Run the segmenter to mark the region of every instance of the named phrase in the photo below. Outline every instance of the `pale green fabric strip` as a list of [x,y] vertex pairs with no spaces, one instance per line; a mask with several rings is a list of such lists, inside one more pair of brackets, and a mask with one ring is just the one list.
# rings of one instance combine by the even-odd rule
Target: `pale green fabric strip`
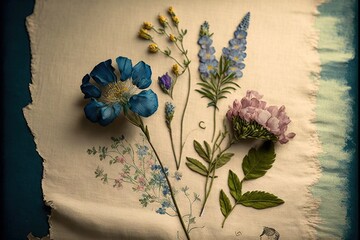
[[353,34],[354,8],[354,0],[333,0],[319,7],[320,14],[317,20],[316,25],[320,35],[319,42],[319,50],[322,66],[321,76],[317,101],[317,128],[320,140],[323,147],[323,152],[319,158],[322,168],[322,176],[317,184],[313,187],[313,193],[321,202],[319,209],[321,219],[321,223],[317,226],[319,239],[344,239],[348,224],[346,203],[348,199],[347,180],[348,165],[351,158],[351,153],[345,150],[346,141],[351,130],[352,100],[349,95],[350,85],[349,87],[346,78],[347,64],[354,56],[354,49],[352,45]]

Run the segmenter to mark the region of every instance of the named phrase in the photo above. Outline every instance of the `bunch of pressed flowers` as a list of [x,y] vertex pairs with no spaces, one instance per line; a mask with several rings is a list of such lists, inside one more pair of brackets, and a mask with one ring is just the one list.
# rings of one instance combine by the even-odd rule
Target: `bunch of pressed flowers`
[[[159,171],[164,178],[164,188],[169,194],[173,204],[173,208],[176,212],[181,224],[187,239],[190,239],[189,235],[188,226],[186,226],[175,198],[175,193],[168,176],[167,170],[160,158],[150,139],[150,133],[147,126],[143,122],[142,117],[149,117],[157,111],[158,107],[158,100],[157,96],[151,89],[147,90],[143,90],[151,85],[152,81],[151,78],[152,72],[150,66],[142,61],[133,66],[131,60],[125,57],[118,57],[116,60],[118,69],[119,79],[115,73],[115,69],[112,65],[111,59],[107,60],[96,65],[90,73],[85,75],[80,86],[81,90],[84,94],[84,98],[90,98],[90,100],[84,108],[85,115],[91,121],[99,124],[105,126],[112,122],[123,112],[126,119],[134,125],[140,128],[142,132],[145,136],[155,155],[158,161],[157,167]],[[138,93],[139,89],[143,91]]]
[[[191,61],[188,57],[188,51],[185,49],[183,41],[187,31],[179,28],[180,21],[177,15],[176,15],[173,7],[169,7],[167,12],[172,21],[169,21],[167,17],[160,15],[158,17],[159,27],[155,27],[151,22],[144,22],[138,34],[140,38],[149,41],[148,49],[150,53],[161,53],[173,60],[173,64],[171,68],[170,74],[167,72],[158,78],[159,85],[163,92],[173,98],[174,92],[174,88],[179,77],[188,71],[188,83],[184,106],[181,116],[180,125],[180,141],[179,152],[177,155],[174,145],[172,130],[171,120],[166,119],[166,125],[169,131],[173,154],[177,169],[180,168],[183,150],[185,143],[183,139],[184,123],[185,115],[189,100],[191,81],[191,75],[189,65]],[[168,41],[171,47],[161,47],[156,41],[156,37],[165,37]],[[181,59],[177,59],[172,52],[174,48],[180,55]],[[174,112],[172,112],[172,119],[174,116]],[[168,108],[169,104],[165,107]]]
[[212,141],[214,140],[216,129],[216,113],[218,110],[218,101],[221,99],[226,98],[226,95],[240,86],[235,81],[243,76],[242,70],[245,68],[244,60],[246,56],[245,52],[247,43],[246,39],[247,35],[247,30],[249,26],[250,17],[250,13],[247,13],[241,21],[234,33],[234,37],[229,42],[229,46],[223,48],[222,54],[219,61],[215,58],[215,49],[212,45],[213,41],[212,39],[213,33],[210,33],[210,28],[208,22],[204,22],[201,26],[200,30],[198,43],[200,46],[200,50],[198,54],[200,62],[199,69],[201,81],[198,85],[202,88],[195,90],[198,92],[205,98],[209,99],[208,107],[213,107],[214,110],[213,115],[213,128]]
[[[198,155],[203,161],[195,158],[187,157],[187,166],[193,171],[207,178],[204,187],[205,195],[202,207],[200,213],[202,215],[216,177],[216,170],[230,161],[234,154],[226,151],[234,144],[239,142],[244,139],[254,139],[265,140],[265,143],[258,149],[252,148],[244,159],[242,164],[244,175],[244,179],[240,181],[234,172],[230,170],[228,184],[232,195],[236,201],[234,206],[231,206],[230,201],[223,190],[220,195],[220,202],[221,210],[225,218],[223,224],[233,209],[237,204],[253,207],[259,209],[280,205],[283,201],[274,195],[259,191],[242,194],[241,188],[244,181],[258,178],[265,175],[266,171],[271,168],[272,164],[275,160],[274,142],[278,142],[282,144],[286,143],[295,136],[295,133],[286,133],[290,119],[286,114],[284,106],[267,106],[266,102],[261,100],[263,96],[255,91],[247,91],[247,95],[239,101],[235,100],[232,108],[230,108],[226,115],[230,125],[229,131],[224,123],[224,131],[220,131],[212,145],[205,141],[201,144],[194,139],[194,147]],[[248,203],[252,201],[255,205]],[[206,164],[202,164],[205,160]]]

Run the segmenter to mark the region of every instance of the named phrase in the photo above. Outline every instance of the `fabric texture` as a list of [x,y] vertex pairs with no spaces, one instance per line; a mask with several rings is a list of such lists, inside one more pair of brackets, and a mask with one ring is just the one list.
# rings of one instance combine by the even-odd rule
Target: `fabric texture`
[[[117,56],[127,56],[135,63],[142,60],[152,67],[152,88],[159,96],[159,110],[152,116],[143,120],[148,127],[153,144],[169,170],[169,176],[175,174],[175,164],[172,158],[170,141],[163,111],[165,103],[171,99],[162,93],[155,80],[171,69],[172,61],[160,54],[154,55],[147,53],[147,43],[138,38],[138,31],[144,20],[155,22],[158,14],[166,11],[169,3],[165,1],[114,1],[81,0],[71,1],[37,0],[33,14],[27,18],[27,25],[30,36],[32,57],[32,83],[30,87],[33,102],[24,109],[24,113],[37,145],[37,150],[44,161],[43,191],[46,203],[52,207],[50,234],[51,239],[169,239],[184,238],[178,218],[156,213],[158,208],[150,204],[146,208],[140,204],[141,194],[128,184],[120,188],[113,188],[112,183],[106,184],[95,176],[105,169],[110,180],[122,170],[118,166],[107,164],[107,159],[100,161],[98,157],[88,153],[92,147],[109,146],[113,143],[112,137],[124,136],[130,145],[139,150],[138,146],[149,146],[137,128],[121,117],[105,128],[86,119],[83,110],[86,103],[80,90],[81,80],[99,62],[112,59],[114,64]],[[280,0],[267,4],[262,1],[230,1],[222,2],[211,0],[205,4],[201,1],[181,1],[173,4],[182,28],[188,31],[185,42],[191,60],[192,88],[196,90],[199,79],[197,54],[199,50],[197,42],[200,25],[207,20],[210,25],[217,57],[232,37],[237,25],[247,12],[252,13],[248,33],[244,75],[238,83],[242,87],[219,103],[218,122],[224,121],[228,107],[236,99],[241,99],[249,89],[262,93],[267,102],[278,106],[285,105],[287,114],[291,119],[289,130],[296,133],[295,138],[285,145],[275,144],[276,159],[272,167],[263,178],[247,183],[246,190],[256,189],[271,192],[282,198],[286,202],[278,207],[260,210],[238,206],[229,217],[224,228],[221,228],[222,216],[219,205],[219,193],[221,189],[228,193],[227,179],[229,169],[242,176],[241,163],[249,148],[259,145],[256,140],[233,145],[230,150],[236,155],[225,167],[217,171],[217,178],[203,216],[198,216],[201,204],[195,202],[191,210],[196,219],[197,228],[190,232],[191,239],[259,239],[265,225],[276,230],[283,239],[316,239],[316,227],[320,221],[318,210],[319,201],[312,196],[310,189],[320,177],[320,169],[317,157],[321,149],[315,126],[315,108],[320,68],[320,57],[316,50],[318,38],[314,25],[320,1],[309,0],[292,2]],[[185,139],[184,156],[196,156],[192,142],[194,138],[200,142],[211,139],[212,115],[206,100],[192,89],[184,126]],[[204,198],[204,178],[189,170],[183,160],[180,170],[182,177],[181,181],[171,178],[176,190],[188,186],[190,193],[199,193],[200,200]],[[187,81],[179,79],[173,102],[178,110],[183,106]],[[175,194],[181,208],[186,213],[189,209],[189,202],[185,195]],[[179,115],[174,115],[173,130],[178,128],[180,121]],[[202,120],[206,129],[198,127]],[[179,132],[174,132],[176,140]]]

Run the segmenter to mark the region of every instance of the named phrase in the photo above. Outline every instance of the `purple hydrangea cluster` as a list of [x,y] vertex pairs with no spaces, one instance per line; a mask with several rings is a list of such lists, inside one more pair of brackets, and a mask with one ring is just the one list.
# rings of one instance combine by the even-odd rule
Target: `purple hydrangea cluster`
[[246,40],[247,34],[247,30],[249,26],[250,17],[250,13],[248,12],[244,17],[238,26],[235,32],[234,33],[234,38],[229,41],[229,47],[225,48],[223,48],[223,55],[227,61],[228,59],[229,61],[229,68],[227,74],[230,75],[231,73],[235,73],[235,77],[240,79],[243,75],[242,71],[245,67],[245,64],[243,62],[246,56],[246,53],[245,53],[247,41]]
[[198,43],[201,47],[201,48],[198,54],[200,62],[199,70],[200,74],[203,78],[208,78],[210,75],[215,73],[217,69],[218,63],[218,62],[215,57],[215,49],[212,45],[213,40],[212,42],[211,35],[213,35],[209,33],[209,26],[208,22],[204,22],[201,26],[200,33],[200,37],[198,41]]
[[267,106],[266,102],[261,100],[263,96],[255,91],[247,91],[246,96],[239,101],[235,100],[232,107],[228,110],[227,115],[228,120],[232,122],[234,133],[237,139],[253,138],[277,140],[282,144],[286,143],[296,135],[293,132],[286,134],[288,125],[291,121],[285,111],[285,106],[278,107],[276,106]]

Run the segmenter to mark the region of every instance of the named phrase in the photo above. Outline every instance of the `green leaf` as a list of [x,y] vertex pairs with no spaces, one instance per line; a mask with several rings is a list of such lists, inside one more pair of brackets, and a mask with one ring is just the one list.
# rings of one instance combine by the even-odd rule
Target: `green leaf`
[[252,192],[247,192],[242,195],[240,201],[238,201],[238,203],[247,207],[251,207],[257,209],[264,209],[278,206],[284,203],[284,201],[273,194],[262,191],[250,191]]
[[276,156],[274,148],[274,143],[271,141],[266,141],[257,151],[255,148],[251,148],[248,153],[243,159],[242,168],[245,176],[244,177],[245,180],[256,179],[261,177],[265,175],[267,171],[271,168]]
[[199,175],[207,176],[208,172],[207,168],[199,161],[196,159],[188,157],[186,157],[187,161],[186,164],[190,170],[194,171],[195,172],[201,174]]
[[241,200],[242,183],[240,181],[238,177],[235,173],[230,170],[229,171],[228,180],[228,184],[230,191],[230,193],[237,202]]
[[216,163],[216,169],[217,169],[223,166],[231,160],[231,158],[235,155],[232,153],[223,153],[221,156],[217,157],[217,159],[213,162],[214,166]]
[[200,143],[195,140],[194,139],[193,143],[195,151],[197,152],[199,156],[205,160],[205,161],[210,162],[210,158],[206,151],[204,149],[201,145]]
[[210,160],[211,152],[211,148],[209,144],[205,141],[204,140],[204,145],[206,149],[207,157],[208,155]]
[[224,217],[227,217],[230,213],[232,211],[232,207],[229,199],[226,194],[225,194],[223,190],[221,190],[219,199],[220,205],[220,209]]

